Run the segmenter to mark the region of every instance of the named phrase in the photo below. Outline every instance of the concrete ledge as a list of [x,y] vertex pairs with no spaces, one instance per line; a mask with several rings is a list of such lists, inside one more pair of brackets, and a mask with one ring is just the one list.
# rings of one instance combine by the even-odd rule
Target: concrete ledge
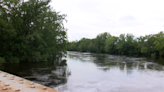
[[1,71],[0,72],[0,92],[61,92],[54,89],[47,87],[43,85],[38,84],[34,82],[30,81],[26,79],[24,79],[20,77],[14,75]]

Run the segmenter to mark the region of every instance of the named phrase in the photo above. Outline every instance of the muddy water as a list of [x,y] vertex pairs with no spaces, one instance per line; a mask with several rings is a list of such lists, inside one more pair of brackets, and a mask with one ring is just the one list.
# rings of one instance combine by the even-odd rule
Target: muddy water
[[0,67],[3,70],[14,74],[25,78],[41,84],[54,88],[63,92],[163,92],[164,90],[164,65],[159,63],[157,63],[157,61],[150,60],[143,58],[130,57],[124,56],[120,56],[105,54],[97,54],[89,53],[73,52],[69,51],[66,58],[62,58],[67,60],[62,62],[57,61],[53,62],[49,62],[26,64],[20,64],[4,65]]

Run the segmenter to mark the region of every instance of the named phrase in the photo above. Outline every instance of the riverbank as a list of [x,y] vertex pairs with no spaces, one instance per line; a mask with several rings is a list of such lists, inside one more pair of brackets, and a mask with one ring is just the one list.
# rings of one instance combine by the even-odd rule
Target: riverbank
[[87,38],[83,38],[78,41],[79,40],[68,42],[67,46],[67,50],[70,51],[90,52],[95,53],[103,53],[119,55],[141,56],[152,57],[150,58],[155,59],[159,57],[160,57],[164,58],[164,50],[163,52],[164,47],[163,43],[164,43],[162,39],[164,39],[164,34],[163,31],[160,32],[156,34],[152,34],[138,37],[134,37],[134,35],[129,33],[125,34],[120,34],[120,36],[113,36],[109,33],[105,32],[97,35],[97,37],[92,39]]
[[61,92],[54,89],[50,88],[43,85],[41,85],[39,84],[28,80],[14,75],[12,74],[7,73],[3,71],[0,71],[0,92]]

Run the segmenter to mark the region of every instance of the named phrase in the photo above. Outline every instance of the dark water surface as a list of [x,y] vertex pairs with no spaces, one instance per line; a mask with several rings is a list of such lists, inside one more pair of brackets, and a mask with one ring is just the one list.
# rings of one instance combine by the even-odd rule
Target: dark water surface
[[104,54],[83,53],[79,52],[74,52],[68,51],[67,57],[62,59],[66,59],[66,63],[65,61],[59,62],[58,61],[52,62],[33,63],[29,64],[13,64],[0,66],[0,69],[5,71],[22,77],[33,81],[50,87],[54,88],[63,92],[164,92],[164,65],[162,64],[156,63],[151,60],[148,61],[147,59],[143,58],[128,57],[124,56],[119,56]]

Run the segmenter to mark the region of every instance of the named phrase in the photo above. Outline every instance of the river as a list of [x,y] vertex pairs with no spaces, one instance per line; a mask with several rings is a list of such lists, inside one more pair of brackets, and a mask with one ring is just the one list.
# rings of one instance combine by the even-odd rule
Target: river
[[63,57],[64,60],[61,62],[57,61],[53,61],[36,63],[28,63],[10,64],[6,64],[2,66],[0,66],[0,69],[5,71],[22,77],[41,84],[45,85],[63,92],[163,92],[164,90],[164,65],[156,62],[156,61],[151,60],[144,58],[140,58],[123,56],[104,54],[85,53],[79,52],[68,51],[66,57]]

